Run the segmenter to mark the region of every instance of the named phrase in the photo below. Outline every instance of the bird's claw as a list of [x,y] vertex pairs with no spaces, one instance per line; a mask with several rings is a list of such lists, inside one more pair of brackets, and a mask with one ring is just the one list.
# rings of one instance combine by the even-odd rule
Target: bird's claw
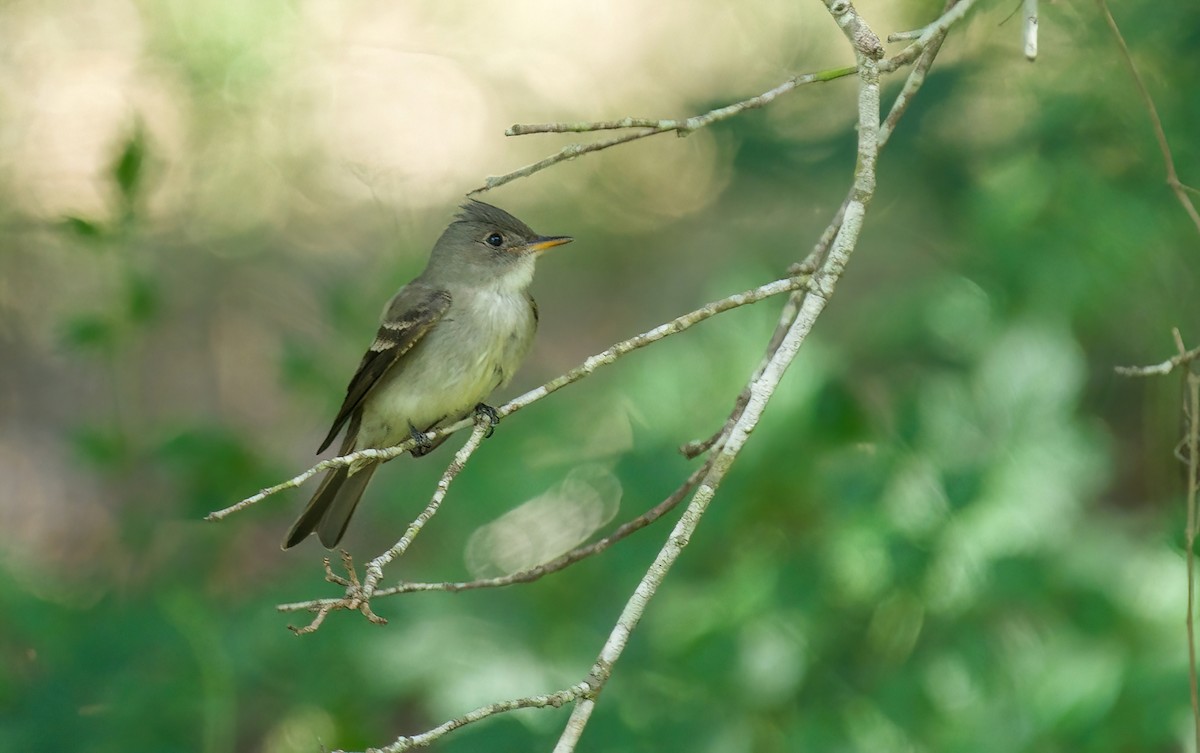
[[496,409],[484,403],[480,403],[475,406],[474,410],[475,416],[482,416],[487,418],[490,424],[486,434],[484,436],[485,439],[491,437],[500,420]]
[[410,435],[417,445],[411,450],[411,454],[415,457],[420,457],[426,454],[432,450],[434,446],[427,433],[419,430],[410,424]]

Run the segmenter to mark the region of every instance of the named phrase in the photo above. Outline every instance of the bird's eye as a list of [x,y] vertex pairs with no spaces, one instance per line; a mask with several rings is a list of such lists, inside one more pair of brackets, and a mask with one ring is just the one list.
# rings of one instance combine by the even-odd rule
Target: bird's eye
[[485,239],[488,244],[497,248],[501,246],[503,242],[503,236],[499,233],[494,232]]

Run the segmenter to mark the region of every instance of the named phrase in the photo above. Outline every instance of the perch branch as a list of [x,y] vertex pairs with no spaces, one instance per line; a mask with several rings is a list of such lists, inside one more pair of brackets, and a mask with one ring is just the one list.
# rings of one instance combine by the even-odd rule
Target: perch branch
[[[496,412],[498,418],[503,418],[544,398],[550,394],[589,375],[599,368],[612,363],[627,353],[688,329],[701,321],[734,308],[755,303],[775,295],[803,288],[808,284],[808,276],[794,276],[778,280],[717,300],[638,335],[615,344],[601,353],[595,354],[571,370],[499,407]],[[396,446],[382,449],[365,449],[320,462],[289,480],[263,490],[231,506],[209,514],[205,520],[220,520],[278,493],[299,486],[322,471],[351,464],[360,459],[370,459],[384,461],[397,457],[415,447],[415,440],[410,439]],[[473,419],[468,418],[426,434],[429,440],[435,440],[472,425]]]

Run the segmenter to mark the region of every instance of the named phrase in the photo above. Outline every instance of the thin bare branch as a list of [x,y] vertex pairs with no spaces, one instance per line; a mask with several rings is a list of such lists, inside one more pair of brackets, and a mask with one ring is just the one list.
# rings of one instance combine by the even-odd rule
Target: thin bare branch
[[[556,164],[593,152],[664,133],[674,132],[682,136],[751,109],[763,107],[782,95],[806,84],[829,81],[855,74],[856,67],[844,67],[795,76],[759,95],[684,119],[660,119],[633,117],[602,121],[563,122],[535,124],[515,124],[505,131],[507,136],[516,136],[543,133],[579,133],[636,128],[641,130],[588,144],[570,144],[555,154],[503,175],[488,177],[482,185],[467,193],[473,195],[493,189],[517,179],[527,177]],[[894,72],[917,58],[935,38],[941,36],[964,16],[977,0],[963,0],[937,20],[922,29],[892,35],[888,41],[916,40],[898,54],[880,63],[877,69],[883,73]],[[860,34],[852,29],[850,33],[857,50],[877,60],[883,57],[883,46],[873,34]]]
[[[907,110],[909,104],[925,83],[927,74],[940,51],[949,28],[948,26],[931,35],[906,79],[902,89],[897,95],[880,129],[879,146],[881,150],[886,146],[897,124]],[[960,4],[959,0],[948,0],[943,16]]]
[[944,11],[942,16],[926,26],[916,30],[890,34],[887,38],[889,42],[905,41],[911,39],[916,39],[915,43],[906,48],[902,53],[882,63],[881,67],[887,66],[892,71],[899,60],[901,64],[906,64],[918,55],[933,38],[943,33],[960,21],[973,6],[977,0],[963,0]]
[[363,598],[370,599],[383,575],[383,568],[404,554],[428,521],[436,514],[449,489],[450,485],[463,469],[470,458],[479,447],[491,427],[490,417],[478,414],[475,418],[475,428],[465,444],[461,447],[443,473],[429,503],[419,516],[413,521],[400,539],[394,545],[370,562],[366,569],[366,578],[363,588]]
[[1163,362],[1148,366],[1115,366],[1115,372],[1123,376],[1136,377],[1160,376],[1169,374],[1177,368],[1197,360],[1200,356],[1200,346],[1193,349],[1181,352]]
[[[928,73],[941,48],[946,31],[933,36],[913,67],[880,128],[878,147],[880,151],[885,147],[909,104],[924,84]],[[845,209],[854,196],[853,185],[833,218],[805,259],[788,269],[792,274],[811,274],[824,257],[841,227]],[[744,411],[749,396],[745,388],[738,396],[724,425],[707,439],[690,441],[679,448],[684,457],[694,458],[714,447],[727,433]],[[760,365],[760,371],[774,354],[799,312],[806,291],[802,289],[792,293],[780,314],[779,320]],[[953,8],[959,0],[949,0],[943,12]]]
[[346,578],[333,573],[330,558],[324,558],[325,580],[345,588],[345,596],[334,599],[325,599],[307,609],[317,614],[306,627],[297,627],[289,625],[288,629],[298,636],[315,632],[323,623],[330,613],[344,609],[359,611],[371,622],[377,624],[386,624],[386,619],[378,616],[370,609],[369,600],[361,598],[362,588],[352,558],[348,552],[341,550],[340,555],[343,568],[347,573]]
[[1031,62],[1036,60],[1038,52],[1038,0],[1024,0],[1023,7],[1023,29],[1022,33],[1024,53],[1027,59]]
[[1196,744],[1200,747],[1200,683],[1197,671],[1195,625],[1196,572],[1195,547],[1200,516],[1197,509],[1200,478],[1200,374],[1190,371],[1186,375],[1187,401],[1185,408],[1187,459],[1187,514],[1186,531],[1187,605],[1186,626],[1188,645],[1190,695]]
[[618,120],[587,122],[530,124],[515,124],[505,132],[509,136],[548,133],[590,132],[615,129],[638,128],[643,130],[588,144],[571,144],[556,154],[501,176],[489,176],[483,185],[467,193],[472,195],[496,188],[514,180],[531,175],[555,164],[572,159],[586,153],[603,150],[623,143],[675,131],[680,137],[748,110],[763,107],[782,95],[806,84],[828,81],[854,74],[855,68],[846,67],[796,76],[761,94],[699,115],[680,120],[670,119],[625,118]]
[[208,521],[218,521],[243,510],[273,495],[286,490],[298,487],[313,477],[326,470],[350,464],[353,460],[348,460],[344,457],[336,457],[319,462],[307,470],[288,480],[261,490],[257,493],[246,498],[233,505],[210,513],[204,519]]
[[[745,305],[756,303],[770,297],[805,287],[810,279],[806,276],[795,276],[782,279],[717,300],[636,336],[615,344],[604,351],[590,357],[578,366],[550,381],[516,398],[497,409],[497,417],[502,419],[589,375],[599,368],[612,363],[627,353],[688,329],[698,323],[723,312]],[[365,449],[320,462],[289,480],[263,490],[229,507],[209,514],[205,520],[220,520],[282,491],[297,487],[324,470],[349,465],[360,459],[370,459],[384,461],[397,457],[415,446],[415,440],[410,439],[394,447],[381,449]],[[469,418],[426,434],[430,440],[435,440],[474,424]]]
[[[409,593],[435,591],[454,592],[503,587],[520,583],[529,583],[602,552],[624,538],[656,521],[676,507],[695,487],[711,465],[711,459],[698,468],[670,495],[654,507],[620,526],[607,536],[592,543],[580,546],[550,561],[525,570],[503,576],[458,582],[402,582],[396,585],[373,590],[373,598]],[[278,611],[319,611],[340,601],[334,598],[326,598],[278,605]]]
[[459,717],[449,720],[426,732],[417,735],[400,737],[392,743],[376,750],[374,753],[401,753],[417,748],[426,747],[447,734],[468,724],[479,721],[498,714],[526,708],[558,708],[579,698],[586,696],[591,690],[586,682],[550,694],[533,696],[499,702],[480,707]]
[[713,463],[663,547],[626,604],[589,674],[594,691],[577,703],[553,753],[573,753],[595,707],[596,698],[605,685],[649,602],[690,540],[716,492],[761,417],[783,374],[793,360],[829,299],[858,240],[866,208],[874,194],[880,120],[878,65],[871,56],[872,45],[866,39],[871,31],[846,0],[823,0],[856,50],[859,81],[859,136],[858,159],[855,171],[855,199],[847,206],[841,229],[820,269],[816,272],[800,313],[762,374],[749,385],[750,397],[746,408],[713,458]]
[[668,132],[674,129],[661,129],[653,128],[625,134],[586,144],[572,144],[565,147],[556,154],[501,176],[491,176],[486,179],[484,184],[468,192],[469,196],[493,189],[520,178],[524,178],[561,162],[567,161],[587,153],[598,151],[636,140]]
[[1117,43],[1123,58],[1131,74],[1151,121],[1157,143],[1164,162],[1167,183],[1200,233],[1200,214],[1188,195],[1189,191],[1193,192],[1196,190],[1180,182],[1173,157],[1162,122],[1154,102],[1134,62],[1127,44],[1105,0],[1096,1]]
[[507,137],[543,133],[575,133],[634,128],[650,128],[659,131],[675,130],[681,127],[682,121],[647,118],[626,117],[617,120],[543,123],[539,124],[514,124],[504,132]]
[[345,593],[341,597],[312,600],[292,605],[287,609],[280,607],[280,611],[308,611],[317,613],[310,624],[302,628],[288,627],[298,635],[316,632],[331,612],[342,610],[358,611],[374,624],[386,624],[386,620],[373,612],[369,606],[385,566],[404,553],[425,525],[437,512],[448,491],[450,485],[479,446],[491,426],[489,416],[475,415],[475,429],[443,473],[429,504],[411,524],[398,542],[367,564],[365,581],[360,582],[351,557],[345,550],[341,552],[342,564],[347,573],[345,578],[332,573],[329,557],[324,560],[327,581],[345,587]]

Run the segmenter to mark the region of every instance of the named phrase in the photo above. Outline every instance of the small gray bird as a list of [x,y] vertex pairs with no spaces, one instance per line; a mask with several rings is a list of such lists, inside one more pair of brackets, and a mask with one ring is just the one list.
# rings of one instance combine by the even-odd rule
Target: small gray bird
[[[491,411],[481,403],[494,390],[508,383],[530,348],[539,316],[529,291],[538,254],[573,240],[566,236],[540,236],[520,220],[496,207],[471,199],[437,240],[424,272],[399,290],[384,309],[379,330],[348,386],[346,397],[318,453],[323,452],[345,425],[346,433],[338,455],[366,448],[387,448],[462,418],[476,409]],[[315,530],[326,548],[336,547],[379,461],[361,460],[349,466],[331,469],[283,542],[284,550],[297,544]],[[411,454],[421,456],[441,443],[423,442]]]

